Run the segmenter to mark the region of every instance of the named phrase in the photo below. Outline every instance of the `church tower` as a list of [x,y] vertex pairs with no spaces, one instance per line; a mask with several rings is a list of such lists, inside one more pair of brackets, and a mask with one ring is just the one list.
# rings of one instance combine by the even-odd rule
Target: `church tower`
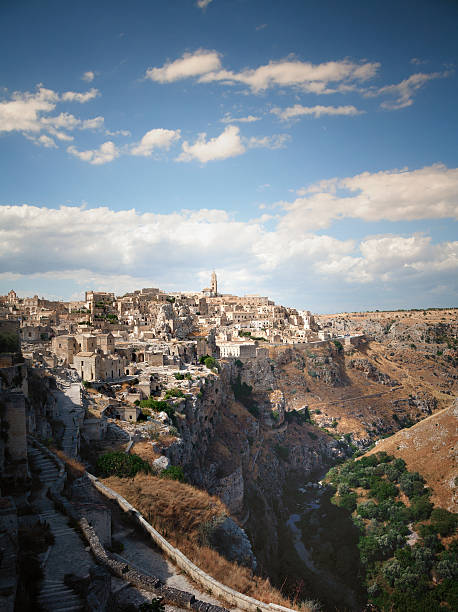
[[211,277],[211,283],[210,288],[211,286],[211,292],[213,296],[217,296],[217,277],[215,271],[213,271]]

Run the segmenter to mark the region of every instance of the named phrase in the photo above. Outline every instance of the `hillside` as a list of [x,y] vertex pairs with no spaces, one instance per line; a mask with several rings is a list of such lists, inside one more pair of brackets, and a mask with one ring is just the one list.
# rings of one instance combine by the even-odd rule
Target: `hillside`
[[275,380],[285,397],[287,410],[303,408],[307,406],[314,422],[334,433],[349,435],[353,443],[362,448],[369,443],[419,421],[439,410],[446,408],[458,393],[457,309],[446,310],[375,313],[348,313],[336,315],[325,315],[318,317],[320,324],[335,335],[365,334],[350,345],[341,340],[293,347],[272,347],[269,352],[275,366]]
[[457,459],[458,451],[457,447],[458,437],[457,427],[458,419],[458,401],[452,406],[428,417],[410,428],[402,430],[389,438],[378,442],[376,446],[369,454],[384,451],[391,455],[404,459],[410,471],[417,471],[422,475],[433,492],[431,499],[435,505],[454,512],[458,512],[458,497],[457,493],[458,479]]

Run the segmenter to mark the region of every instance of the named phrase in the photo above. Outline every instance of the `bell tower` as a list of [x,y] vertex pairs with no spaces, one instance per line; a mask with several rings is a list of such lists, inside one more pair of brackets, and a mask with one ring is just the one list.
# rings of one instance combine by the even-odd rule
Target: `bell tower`
[[213,271],[211,277],[211,284],[210,286],[212,295],[215,296],[217,296],[218,291],[217,290],[217,277],[215,271]]

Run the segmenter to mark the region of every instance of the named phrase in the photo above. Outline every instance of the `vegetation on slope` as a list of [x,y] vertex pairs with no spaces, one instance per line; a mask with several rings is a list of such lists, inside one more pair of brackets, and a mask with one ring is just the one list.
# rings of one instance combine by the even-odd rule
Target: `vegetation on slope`
[[403,460],[382,452],[357,460],[349,460],[342,465],[331,469],[326,478],[335,488],[334,504],[351,512],[353,521],[359,532],[359,552],[369,599],[379,609],[384,611],[399,610],[409,611],[458,609],[458,565],[457,561],[458,539],[455,535],[458,515],[439,508],[434,509],[430,499],[431,491],[423,486],[425,482],[420,474],[408,471]]
[[146,519],[173,545],[180,549],[192,562],[219,581],[240,592],[265,602],[270,602],[301,610],[310,610],[312,604],[297,604],[288,600],[270,584],[269,580],[256,575],[249,569],[227,560],[205,544],[205,534],[208,528],[215,520],[228,514],[227,508],[218,498],[190,485],[172,480],[162,479],[149,474],[139,473],[133,478],[120,478],[113,476],[104,480],[105,484],[119,493],[141,512]]

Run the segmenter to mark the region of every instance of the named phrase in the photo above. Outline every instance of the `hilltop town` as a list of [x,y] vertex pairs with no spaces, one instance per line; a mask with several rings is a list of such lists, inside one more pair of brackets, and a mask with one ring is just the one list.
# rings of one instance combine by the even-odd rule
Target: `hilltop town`
[[[197,392],[208,370],[202,362],[206,357],[244,360],[266,358],[268,346],[314,344],[323,342],[335,334],[320,329],[311,312],[277,305],[267,297],[255,295],[237,296],[218,292],[217,276],[213,271],[209,288],[196,292],[166,292],[156,288],[146,288],[119,296],[108,292],[86,291],[84,301],[64,302],[47,300],[39,297],[21,298],[12,290],[5,296],[0,296],[0,317],[4,326],[17,329],[21,339],[22,353],[29,363],[67,381],[109,385],[115,396],[106,414],[112,413],[123,419],[136,421],[140,413],[139,403],[172,387]],[[344,340],[352,341],[348,333]]]
[[[396,455],[409,443],[416,447],[420,435],[426,449],[430,430],[441,432],[444,443],[439,484],[425,463],[424,473],[435,492],[432,499],[450,511],[456,510],[456,483],[451,455],[451,423],[456,416],[458,323],[456,309],[318,315],[276,304],[266,296],[221,294],[215,272],[208,288],[195,292],[168,292],[152,287],[121,295],[89,290],[82,301],[66,302],[20,297],[12,290],[0,300],[0,494],[0,543],[5,554],[0,559],[0,602],[8,611],[25,601],[52,610],[81,610],[87,601],[99,601],[100,609],[125,609],[151,600],[151,593],[159,594],[176,609],[190,608],[218,612],[235,600],[237,609],[296,609],[293,600],[313,597],[332,607],[343,602],[351,609],[359,609],[367,596],[357,579],[357,563],[345,569],[310,564],[302,557],[297,532],[289,519],[302,496],[322,494],[319,481],[329,468],[398,432],[403,444],[389,450]],[[142,573],[136,565],[139,546],[148,560],[154,553],[125,526],[126,518],[110,500],[115,500],[132,521],[142,520],[156,544],[163,542],[150,524],[167,534],[164,556],[182,559],[182,569],[195,579],[193,567],[200,567],[197,588],[185,580],[170,561],[156,561],[168,570],[163,574]],[[44,577],[29,582],[26,569],[36,551],[25,548],[21,534],[36,520],[42,531],[44,519],[56,538],[48,553],[40,551]],[[106,458],[133,462],[147,472],[132,479],[99,467]],[[103,577],[75,531],[76,524],[105,573]],[[76,554],[82,566],[69,584]],[[186,597],[193,605],[175,605]],[[300,609],[313,610],[315,604],[309,602]],[[117,557],[116,546],[126,549]],[[67,528],[65,514],[73,521]]]

